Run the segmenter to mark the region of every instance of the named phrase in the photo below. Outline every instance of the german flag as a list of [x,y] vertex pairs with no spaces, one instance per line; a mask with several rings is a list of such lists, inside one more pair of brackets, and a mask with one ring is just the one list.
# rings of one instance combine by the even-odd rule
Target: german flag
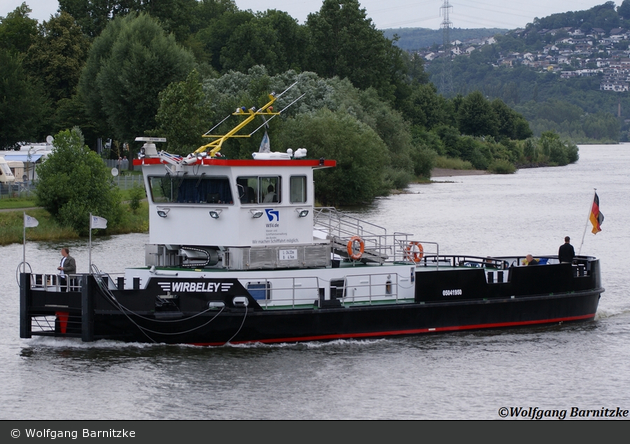
[[600,212],[599,207],[599,199],[597,194],[595,191],[594,199],[589,219],[593,226],[592,233],[596,234],[601,231],[601,225],[604,220],[604,215]]

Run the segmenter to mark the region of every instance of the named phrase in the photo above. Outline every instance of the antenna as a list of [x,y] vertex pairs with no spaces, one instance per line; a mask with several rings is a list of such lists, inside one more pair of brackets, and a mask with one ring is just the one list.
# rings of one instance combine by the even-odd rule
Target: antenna
[[441,90],[442,95],[447,96],[452,93],[452,84],[451,65],[452,59],[450,35],[450,28],[452,24],[450,20],[449,13],[452,7],[449,2],[449,0],[445,0],[441,8],[441,14],[444,18],[441,24],[441,28],[443,29],[443,48],[445,55],[442,65]]
[[261,116],[264,122],[264,123],[257,128],[251,133],[248,135],[250,136],[254,134],[264,126],[269,129],[268,122],[270,121],[275,117],[280,114],[299,100],[307,94],[305,93],[304,93],[284,108],[274,115],[268,119],[265,119],[264,115]]
[[[244,121],[237,125],[227,133],[223,135],[214,135],[208,134],[214,129],[229,118],[229,115],[201,137],[215,138],[215,140],[198,148],[190,157],[194,157],[193,155],[204,153],[209,150],[208,157],[215,157],[220,150],[226,139],[233,138],[248,138],[264,126],[277,115],[279,115],[290,106],[304,96],[304,94],[284,108],[279,112],[273,112],[272,106],[274,102],[297,84],[299,82],[295,82],[279,94],[272,92],[269,96],[270,101],[262,107],[258,109],[255,107],[248,109],[244,107],[238,108],[230,115],[237,116],[246,117]],[[262,116],[264,123],[249,134],[238,134],[241,130],[254,120],[258,116]],[[268,119],[264,118],[269,115]]]

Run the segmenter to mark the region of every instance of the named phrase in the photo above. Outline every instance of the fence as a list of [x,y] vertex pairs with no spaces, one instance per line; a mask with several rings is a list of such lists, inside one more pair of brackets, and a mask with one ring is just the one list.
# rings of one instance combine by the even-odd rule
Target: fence
[[119,189],[123,190],[127,190],[134,187],[134,186],[138,186],[144,188],[143,175],[141,174],[120,174],[113,178],[114,183],[118,186]]
[[[26,199],[34,197],[34,193],[37,185],[31,181],[19,182],[12,184],[8,184],[0,183],[0,199],[13,198],[26,198]],[[117,176],[112,178],[114,184],[121,190],[127,190],[136,186],[144,188],[143,175],[141,174],[120,174]]]
[[125,158],[123,159],[103,159],[108,168],[117,168],[118,171],[121,172],[129,169],[129,160]]
[[22,182],[18,183],[10,184],[0,183],[0,199],[11,198],[28,198],[32,196],[35,189],[35,185],[30,182]]

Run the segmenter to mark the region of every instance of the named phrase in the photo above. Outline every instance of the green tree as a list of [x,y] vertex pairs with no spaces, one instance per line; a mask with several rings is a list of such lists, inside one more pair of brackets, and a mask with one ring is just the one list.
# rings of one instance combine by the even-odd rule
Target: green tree
[[132,11],[136,11],[138,0],[58,0],[59,4],[59,11],[66,12],[75,18],[85,34],[93,38],[98,36],[105,28],[111,20],[119,16],[123,16]]
[[193,68],[193,56],[176,43],[173,35],[166,35],[155,19],[145,14],[130,14],[122,18],[114,19],[93,43],[79,83],[79,91],[85,102],[88,114],[97,124],[104,135],[111,134],[119,141],[128,142],[156,127],[155,116],[159,106],[159,93],[167,87],[171,82],[184,80]]
[[536,142],[532,138],[525,140],[523,149],[523,153],[524,157],[527,162],[536,162],[538,157],[537,146]]
[[83,29],[85,33],[91,37],[97,37],[105,28],[110,20],[132,13],[146,13],[159,20],[165,30],[169,33],[173,33],[180,42],[192,32],[194,26],[205,15],[200,13],[208,11],[204,4],[211,3],[224,3],[211,0],[204,0],[200,2],[196,0],[161,0],[157,1],[129,0],[59,0],[59,10],[68,13],[74,17]]
[[413,162],[414,170],[414,174],[419,177],[430,178],[431,176],[431,171],[435,166],[437,152],[433,149],[423,144],[417,144],[412,149],[411,155]]
[[269,10],[261,14],[237,27],[227,41],[221,51],[221,63],[223,70],[236,70],[244,72],[256,65],[264,65],[272,76],[290,69],[301,69],[303,62],[303,55],[306,51],[307,39],[306,31],[291,17],[287,13],[274,10]]
[[533,133],[524,117],[505,104],[502,100],[496,99],[491,102],[491,106],[497,117],[498,121],[498,136],[516,140],[523,140],[531,137]]
[[424,59],[421,55],[416,52],[408,53],[410,52],[404,52],[403,57],[407,66],[406,70],[408,74],[409,81],[413,84],[429,84],[429,75],[424,68],[425,64]]
[[440,125],[433,129],[433,132],[438,135],[444,147],[443,153],[449,157],[455,158],[459,158],[461,154],[458,147],[458,142],[460,135],[460,133],[457,128],[447,125]]
[[630,18],[630,0],[623,0],[622,4],[617,8],[617,13],[620,17],[621,18],[625,20],[629,20]]
[[122,217],[119,192],[113,183],[111,174],[101,158],[85,146],[82,132],[77,128],[60,132],[55,136],[53,153],[41,164],[37,166],[38,178],[36,196],[37,204],[45,208],[61,225],[71,227],[81,235],[87,234],[89,230],[89,213],[106,218],[114,226]]
[[475,91],[464,98],[458,110],[458,126],[462,134],[474,136],[496,136],[498,132],[499,123],[496,115],[490,104],[480,91]]
[[[361,91],[359,95],[359,100],[365,113],[371,117],[361,119],[377,132],[380,138],[386,145],[388,149],[391,166],[395,171],[402,172],[407,171],[410,175],[413,171],[413,163],[411,159],[412,143],[412,138],[409,124],[404,118],[402,114],[392,108],[389,103],[379,98],[375,89],[371,88],[365,91]],[[395,188],[403,188],[408,184],[408,180],[396,183]]]
[[0,49],[0,150],[12,147],[19,141],[36,141],[44,126],[44,121],[49,111],[49,103],[40,82],[28,75],[22,65],[23,55],[16,54],[4,49]]
[[0,49],[3,49],[20,53],[26,53],[37,33],[37,20],[27,17],[33,11],[24,3],[23,3],[13,11],[7,14],[5,18],[0,17]]
[[206,26],[198,31],[194,37],[195,43],[201,45],[210,64],[218,73],[225,73],[221,61],[221,55],[222,49],[233,34],[235,29],[237,29],[243,24],[253,19],[254,15],[249,11],[235,11],[227,10],[226,12],[209,21]]
[[552,165],[563,166],[578,160],[578,149],[576,145],[562,140],[558,134],[551,131],[547,131],[542,134],[539,140],[542,154],[545,158],[544,160],[552,164]]
[[183,42],[192,31],[191,25],[195,23],[195,15],[200,10],[198,0],[170,0],[148,1],[144,1],[138,1],[138,6],[136,11],[140,13],[144,12],[148,14],[152,17],[158,19],[161,25],[167,33],[172,33],[179,42]]
[[316,199],[324,205],[356,205],[371,201],[377,196],[387,191],[383,189],[384,171],[388,164],[387,149],[384,143],[372,129],[349,114],[322,109],[314,114],[302,114],[286,122],[277,138],[283,140],[282,144],[297,147],[308,147],[308,157],[333,159],[337,160],[337,167],[315,171],[316,191]]
[[194,33],[206,27],[212,20],[216,19],[224,14],[229,12],[233,13],[239,10],[234,0],[201,0],[197,2],[197,10],[196,8],[191,24],[193,34]]
[[447,123],[448,119],[448,114],[444,97],[438,94],[437,88],[431,83],[414,86],[405,106],[405,114],[412,124],[427,129],[431,129],[441,124]]
[[68,13],[62,12],[42,24],[37,35],[28,51],[26,59],[28,70],[41,79],[52,100],[56,102],[63,98],[68,99],[74,94],[91,44],[75,21]]
[[160,135],[166,137],[168,144],[168,151],[175,154],[186,155],[192,152],[204,144],[204,139],[200,136],[208,130],[209,113],[198,72],[193,70],[185,81],[172,83],[159,95],[160,105],[156,118],[159,127],[157,131]]
[[320,12],[309,14],[306,23],[312,39],[307,69],[313,71],[326,78],[336,77],[347,78],[359,89],[376,88],[382,96],[393,101],[397,76],[404,73],[404,61],[398,48],[377,29],[357,0],[324,0]]
[[469,161],[475,169],[483,170],[487,169],[492,159],[492,155],[487,146],[482,143],[481,141],[470,136],[463,136],[458,138],[457,143],[457,150],[460,154],[459,156],[462,160]]
[[[181,43],[194,54],[197,61],[201,66],[200,67],[207,65],[210,72],[205,75],[216,77],[217,68],[211,65],[212,59],[212,55],[205,46],[205,41],[202,37],[205,30],[226,13],[232,14],[238,10],[233,0],[203,0],[198,2],[190,26],[190,32]],[[220,53],[215,53],[215,59],[218,64]],[[218,50],[222,48],[219,45]]]

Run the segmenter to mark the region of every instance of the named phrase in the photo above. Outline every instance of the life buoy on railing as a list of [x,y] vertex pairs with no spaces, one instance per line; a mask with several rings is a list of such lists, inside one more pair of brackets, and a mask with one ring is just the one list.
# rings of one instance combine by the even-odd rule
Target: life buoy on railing
[[418,242],[412,241],[406,246],[404,250],[406,259],[412,261],[416,263],[420,262],[423,256],[423,248],[422,244]]
[[361,258],[365,248],[365,244],[361,237],[357,236],[352,236],[347,244],[347,252],[350,257],[354,260],[358,260]]

